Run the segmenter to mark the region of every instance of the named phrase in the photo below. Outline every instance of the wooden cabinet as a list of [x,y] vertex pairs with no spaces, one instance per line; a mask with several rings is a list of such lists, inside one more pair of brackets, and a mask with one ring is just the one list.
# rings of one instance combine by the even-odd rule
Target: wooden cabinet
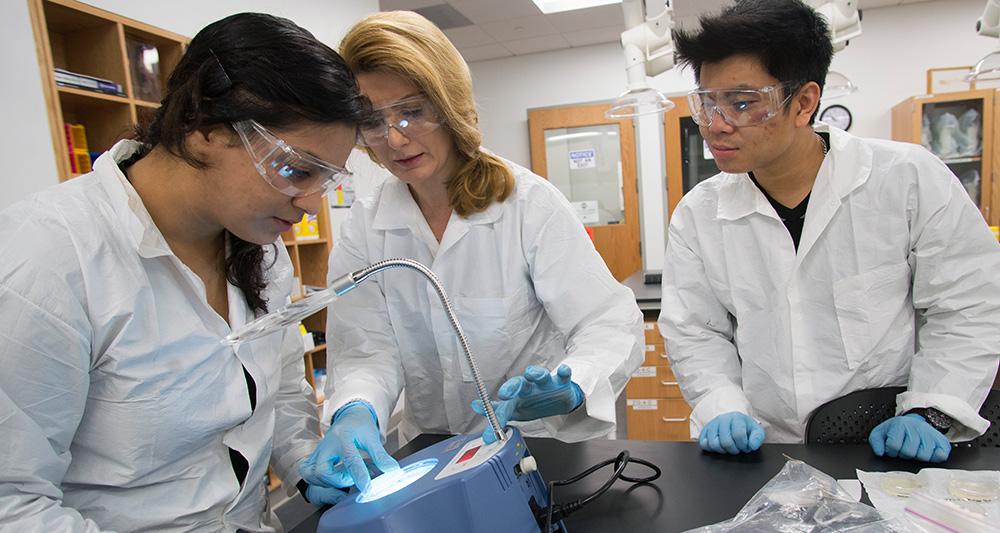
[[997,90],[987,89],[916,96],[908,98],[892,108],[892,136],[894,140],[921,144],[937,155],[959,179],[990,225],[997,225],[1000,217],[996,211],[1000,206],[1000,195],[995,178],[996,170],[993,160],[995,152],[995,120],[994,113]]
[[683,398],[666,356],[664,341],[659,332],[654,313],[649,313],[645,319],[645,356],[643,365],[635,372],[626,386],[626,423],[628,439],[635,440],[659,440],[682,441],[690,440],[689,421],[691,409]]
[[[164,88],[170,73],[180,60],[189,38],[117,15],[74,0],[29,0],[29,5],[57,166],[60,181],[64,181],[87,171],[82,161],[90,161],[89,153],[99,153],[107,150],[117,141],[130,135],[138,122],[148,119],[159,103],[137,98],[133,80],[155,78]],[[99,78],[121,86],[122,94],[112,94],[56,84],[56,68],[86,77]],[[87,143],[85,148],[79,147],[80,164],[73,158],[64,123],[81,125],[85,128]],[[136,43],[141,43],[147,51],[143,65],[131,64],[129,49]],[[134,72],[146,72],[146,78],[132,76]]]

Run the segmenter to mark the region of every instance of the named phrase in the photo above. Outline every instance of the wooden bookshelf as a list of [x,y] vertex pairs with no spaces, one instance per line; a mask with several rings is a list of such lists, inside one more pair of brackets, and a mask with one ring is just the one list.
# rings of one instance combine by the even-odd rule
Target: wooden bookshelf
[[[137,98],[126,44],[130,38],[155,47],[159,60],[157,73],[162,91],[170,74],[179,61],[189,41],[187,37],[171,32],[73,0],[28,0],[49,121],[59,181],[64,181],[78,175],[72,172],[64,123],[80,124],[85,126],[89,152],[104,152],[120,139],[129,137],[138,121],[149,120],[159,103]],[[83,75],[109,80],[122,85],[124,96],[56,85],[55,68]]]
[[[328,200],[324,197],[321,210],[316,214],[319,238],[305,239],[296,239],[294,233],[290,230],[282,235],[282,239],[293,265],[295,276],[299,279],[304,291],[306,286],[326,288],[326,282],[329,256],[333,242],[331,230]],[[313,372],[317,368],[325,368],[326,360],[326,344],[319,344],[312,350],[306,351],[304,355],[307,381],[315,388]],[[308,331],[326,332],[326,310],[324,309],[301,321]],[[292,300],[297,301],[305,295],[293,295]]]

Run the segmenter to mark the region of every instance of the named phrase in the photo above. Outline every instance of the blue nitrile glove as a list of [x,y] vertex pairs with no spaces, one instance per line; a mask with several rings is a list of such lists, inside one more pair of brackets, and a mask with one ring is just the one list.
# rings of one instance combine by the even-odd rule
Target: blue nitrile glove
[[952,447],[947,437],[932,427],[921,415],[913,413],[897,416],[886,420],[873,429],[869,436],[869,443],[875,455],[906,459],[916,459],[920,461],[937,463],[945,461],[949,456]]
[[738,412],[730,412],[715,416],[702,430],[699,437],[700,447],[704,450],[716,453],[726,453],[734,455],[756,451],[761,445],[765,437],[765,431],[759,423],[748,415]]
[[[375,467],[384,472],[399,469],[399,463],[389,455],[383,447],[374,409],[366,402],[357,401],[350,403],[338,410],[328,431],[314,452],[300,466],[300,476],[311,486],[307,491],[307,498],[313,503],[337,503],[322,498],[339,499],[335,493],[319,490],[326,488],[345,488],[355,484],[363,493],[371,483],[371,476],[361,453],[366,451]],[[314,500],[313,495],[320,499]]]
[[[532,364],[525,370],[524,374],[507,380],[500,388],[498,392],[499,401],[493,401],[494,409],[501,427],[506,427],[509,421],[526,421],[551,416],[569,413],[579,407],[584,402],[584,394],[578,385],[571,381],[572,371],[568,365],[561,364],[555,373],[550,374],[546,368]],[[488,423],[483,433],[483,439],[486,444],[490,444],[497,440],[492,428]],[[471,405],[476,413],[486,416],[481,400],[475,400]]]
[[335,505],[348,495],[348,490],[334,487],[322,487],[309,484],[306,489],[304,496],[307,501],[317,507],[321,507],[325,505]]

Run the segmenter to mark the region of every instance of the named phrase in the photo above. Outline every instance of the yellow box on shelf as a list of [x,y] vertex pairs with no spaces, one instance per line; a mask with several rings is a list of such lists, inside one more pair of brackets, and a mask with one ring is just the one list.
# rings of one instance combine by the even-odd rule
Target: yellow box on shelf
[[86,130],[83,125],[75,124],[67,124],[67,126],[71,143],[70,149],[77,151],[81,151],[86,152],[88,149],[88,144],[86,134]]
[[315,216],[311,217],[307,215],[303,215],[302,221],[293,225],[293,229],[295,240],[319,240],[319,227],[318,222]]
[[72,154],[73,161],[77,173],[82,174],[91,172],[92,168],[92,162],[90,154],[85,150],[75,149]]
[[1000,226],[990,226],[990,228],[993,232],[994,236],[1000,240]]

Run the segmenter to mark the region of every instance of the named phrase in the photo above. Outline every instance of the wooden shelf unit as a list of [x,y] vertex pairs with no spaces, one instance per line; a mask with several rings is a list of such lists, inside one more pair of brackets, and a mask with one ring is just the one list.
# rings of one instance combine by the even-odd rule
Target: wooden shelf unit
[[[291,259],[295,276],[299,279],[304,291],[306,285],[317,287],[326,287],[328,260],[333,241],[332,236],[328,200],[324,197],[321,209],[317,215],[319,239],[295,239],[294,233],[290,230],[282,235],[282,240]],[[326,358],[326,344],[319,344],[314,349],[305,352],[306,380],[315,388],[313,371],[317,368],[325,368]],[[308,331],[326,332],[326,313],[324,309],[301,321]],[[293,296],[293,300],[298,301],[302,296]]]
[[[957,117],[969,110],[975,110],[980,116],[980,153],[941,157],[943,161],[970,191],[985,220],[992,226],[1000,224],[1000,183],[996,178],[997,166],[995,160],[996,148],[993,143],[1000,141],[994,129],[1000,125],[995,116],[999,91],[992,89],[975,90],[921,95],[908,98],[892,108],[892,139],[921,145],[924,136],[923,121],[925,116],[933,123],[941,114],[950,113]],[[973,171],[978,173],[979,185],[967,178]]]
[[[28,0],[35,39],[59,180],[64,181],[75,176],[71,171],[68,146],[63,123],[82,124],[86,129],[89,152],[105,152],[118,140],[129,137],[138,122],[149,118],[159,104],[135,98],[126,43],[127,38],[136,39],[156,47],[159,58],[159,81],[164,90],[169,75],[180,60],[189,41],[187,37],[161,29],[73,0]],[[61,68],[75,73],[109,80],[121,85],[125,94],[121,96],[56,85],[54,68]]]

